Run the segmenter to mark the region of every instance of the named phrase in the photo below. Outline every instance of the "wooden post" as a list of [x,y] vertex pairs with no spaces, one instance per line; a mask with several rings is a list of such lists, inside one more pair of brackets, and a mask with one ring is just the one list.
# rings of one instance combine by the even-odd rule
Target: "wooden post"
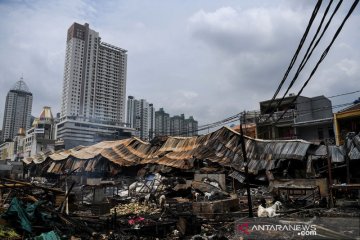
[[235,186],[235,180],[236,179],[232,178],[233,182],[232,180],[233,189],[233,193],[236,193]]
[[348,147],[348,141],[352,141],[352,139],[350,139],[349,134],[347,138],[346,136],[344,143],[345,151],[345,157],[344,155],[346,166],[346,183],[349,184],[350,182],[350,163],[348,155],[350,150]]
[[69,192],[67,179],[66,177],[66,184],[65,182],[66,186],[66,190],[65,199],[66,197],[65,202],[65,212],[67,216],[69,214],[68,201],[68,194],[69,194],[68,190]]
[[333,185],[332,176],[331,159],[329,151],[329,147],[327,143],[326,142],[327,156],[328,172],[328,181],[329,195],[330,200],[329,201],[329,206],[330,208],[334,207],[333,197],[332,186]]
[[[251,197],[249,181],[248,170],[247,154],[246,151],[245,140],[243,132],[241,117],[240,115],[240,124],[241,142],[242,150],[244,163],[245,165],[245,177],[247,193],[248,203],[248,208],[249,218],[251,218],[253,217],[252,206],[252,201]],[[244,113],[244,120],[245,118],[245,111]]]
[[346,151],[345,159],[346,161],[346,183],[349,184],[350,184],[350,163],[348,155],[348,151]]

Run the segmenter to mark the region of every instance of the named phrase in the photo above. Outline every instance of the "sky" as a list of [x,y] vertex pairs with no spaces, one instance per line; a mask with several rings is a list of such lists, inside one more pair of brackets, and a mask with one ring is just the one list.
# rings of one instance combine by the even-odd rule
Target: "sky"
[[[271,98],[280,83],[304,32],[316,2],[309,0],[240,1],[221,0],[150,0],[110,0],[104,1],[84,0],[55,1],[51,0],[0,0],[0,126],[2,126],[4,106],[7,93],[22,76],[33,94],[33,106],[32,115],[39,115],[43,106],[51,106],[54,115],[60,110],[67,29],[75,22],[82,24],[89,23],[91,28],[99,33],[102,41],[128,50],[127,94],[154,104],[156,109],[163,107],[165,111],[173,115],[184,113],[186,117],[193,116],[201,125],[217,121],[245,110],[258,110],[260,102]],[[360,36],[360,6],[357,6],[337,38],[326,58],[321,64],[302,95],[310,97],[321,95],[330,96],[359,90],[360,62],[359,40]],[[353,1],[344,1],[321,42],[290,92],[297,93],[313,68],[349,9]],[[334,105],[351,102],[360,97],[359,93],[330,99]],[[313,35],[328,2],[324,0],[309,36]],[[294,74],[293,70],[283,88],[287,87]],[[307,39],[304,49],[309,45]]]

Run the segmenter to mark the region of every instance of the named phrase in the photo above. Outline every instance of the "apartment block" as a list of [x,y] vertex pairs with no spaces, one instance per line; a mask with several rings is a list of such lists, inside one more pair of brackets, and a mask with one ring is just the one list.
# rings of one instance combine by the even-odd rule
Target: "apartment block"
[[[74,22],[68,30],[67,34],[66,49],[61,107],[60,121],[58,124],[57,137],[62,139],[65,143],[65,147],[76,145],[75,138],[78,139],[78,144],[91,144],[96,142],[100,139],[107,140],[108,133],[98,138],[94,136],[102,135],[99,129],[107,128],[114,132],[110,137],[117,136],[120,138],[127,137],[131,129],[127,128],[125,122],[127,59],[127,50],[115,46],[102,41],[99,33],[91,29],[87,23],[83,25]],[[91,126],[90,130],[95,130],[88,134],[87,127],[81,128],[83,124]],[[123,132],[127,133],[123,136],[118,136]],[[66,143],[71,141],[71,145]],[[86,134],[82,134],[85,130]]]
[[155,136],[165,136],[170,135],[170,116],[169,114],[165,112],[163,108],[160,108],[159,110],[155,112]]
[[129,96],[127,103],[127,122],[132,129],[133,127],[136,131],[135,136],[147,141],[152,139],[154,134],[155,124],[155,114],[153,104],[149,103],[144,99],[137,100],[133,96]]
[[190,136],[194,136],[198,134],[198,122],[191,116],[187,119],[186,119],[184,114],[176,115],[172,117],[167,113],[165,112],[163,108],[160,108],[159,111],[155,111],[155,136],[184,136],[182,137]]

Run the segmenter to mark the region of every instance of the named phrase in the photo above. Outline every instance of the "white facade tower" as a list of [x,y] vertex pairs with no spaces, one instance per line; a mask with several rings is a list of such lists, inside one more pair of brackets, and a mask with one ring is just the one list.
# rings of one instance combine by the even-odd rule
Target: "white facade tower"
[[129,96],[127,102],[127,122],[130,126],[136,130],[135,135],[143,140],[147,140],[147,141],[152,139],[154,134],[153,134],[155,126],[155,117],[153,104],[149,103],[144,99],[137,100],[133,96]]
[[68,29],[67,35],[66,50],[61,107],[60,121],[57,125],[57,139],[64,140],[66,149],[81,145],[88,145],[105,140],[115,140],[130,137],[133,131],[125,126],[126,88],[127,62],[127,51],[121,48],[102,42],[99,33],[89,28],[89,24],[86,23],[83,25],[75,23]]
[[89,28],[88,24],[81,25],[75,22],[69,29],[67,34],[66,55],[65,59],[64,76],[61,111],[61,118],[69,116],[75,116],[91,122],[110,122],[121,126],[125,121],[126,81],[127,57],[127,51],[109,44],[102,42],[99,33]]

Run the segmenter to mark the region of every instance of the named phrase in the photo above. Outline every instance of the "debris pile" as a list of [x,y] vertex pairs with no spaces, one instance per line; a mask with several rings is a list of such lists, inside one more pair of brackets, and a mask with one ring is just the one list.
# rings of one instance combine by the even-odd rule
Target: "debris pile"
[[[360,184],[356,182],[360,162],[355,153],[358,148],[360,136],[353,136],[349,149],[351,156],[347,159],[340,158],[338,148],[314,144],[302,141],[268,141],[246,138],[249,174],[245,177],[243,157],[239,147],[239,135],[231,130],[224,128],[205,136],[186,138],[168,138],[153,145],[133,138],[114,142],[105,142],[92,146],[55,153],[41,162],[29,162],[27,166],[29,174],[22,180],[4,178],[0,179],[0,194],[1,224],[10,228],[0,229],[0,235],[12,236],[11,229],[24,238],[46,237],[72,239],[232,239],[236,221],[249,215],[249,209],[256,215],[254,219],[265,217],[269,219],[315,217],[327,217],[358,218],[360,205],[358,200]],[[247,196],[246,181],[249,185],[251,197]],[[346,181],[352,176],[355,182]],[[352,209],[349,213],[344,209]]]
[[123,215],[136,214],[134,215],[142,214],[151,215],[159,213],[161,210],[153,207],[149,205],[144,205],[134,202],[135,203],[124,204],[120,204],[110,209],[110,213],[113,214],[115,213],[119,215]]

